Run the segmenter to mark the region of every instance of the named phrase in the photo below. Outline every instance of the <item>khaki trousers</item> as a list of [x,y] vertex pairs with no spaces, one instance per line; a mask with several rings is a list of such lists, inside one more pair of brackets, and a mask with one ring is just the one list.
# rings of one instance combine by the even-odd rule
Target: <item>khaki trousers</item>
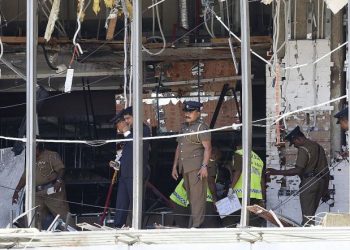
[[54,217],[58,215],[59,214],[61,219],[66,222],[66,218],[69,211],[68,203],[66,201],[66,194],[65,189],[63,186],[61,191],[53,194],[48,195],[46,190],[36,192],[36,195],[35,200],[36,206],[40,206],[37,209],[36,225],[39,230],[43,229],[42,228],[42,221],[45,220],[48,215],[48,213],[51,213]]
[[325,185],[326,185],[326,181],[323,179],[318,180],[315,184],[316,177],[312,177],[310,178],[306,178],[302,180],[300,186],[305,188],[300,188],[300,201],[302,213],[302,225],[306,224],[307,222],[310,226],[314,224],[314,220],[311,220],[307,217],[311,216],[314,216],[319,205],[319,203],[322,197],[322,191]]
[[183,174],[184,181],[184,185],[187,193],[190,204],[191,209],[192,225],[189,227],[199,227],[203,224],[206,208],[206,203],[207,183],[207,179],[200,180],[197,175],[199,170],[198,169],[187,173]]

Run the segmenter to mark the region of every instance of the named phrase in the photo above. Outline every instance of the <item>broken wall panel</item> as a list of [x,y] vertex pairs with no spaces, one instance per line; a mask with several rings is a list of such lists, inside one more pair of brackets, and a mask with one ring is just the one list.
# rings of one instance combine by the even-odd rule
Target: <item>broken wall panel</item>
[[163,62],[161,68],[165,68],[165,77],[174,81],[196,80],[198,77],[198,62],[200,63],[200,67],[199,71],[201,78],[210,78],[230,76],[234,76],[235,74],[234,66],[231,58],[230,60],[213,60],[187,61],[167,62]]
[[12,197],[15,189],[22,175],[24,170],[25,156],[25,150],[19,155],[15,156],[11,149],[12,148],[4,148],[0,150],[0,181],[1,185],[0,190],[1,195],[0,210],[0,228],[3,228],[10,224],[11,216],[11,212],[13,211],[13,219],[21,213],[22,204],[21,201],[22,195],[22,191],[20,197],[18,204],[12,204]]

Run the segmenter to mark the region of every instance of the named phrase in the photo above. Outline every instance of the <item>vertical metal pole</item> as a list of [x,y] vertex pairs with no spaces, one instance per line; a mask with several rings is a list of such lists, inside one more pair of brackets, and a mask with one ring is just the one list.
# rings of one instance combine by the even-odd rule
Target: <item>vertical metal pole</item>
[[242,78],[242,121],[243,125],[242,132],[243,161],[242,174],[242,203],[241,216],[240,227],[246,227],[249,223],[249,214],[247,210],[247,205],[249,204],[250,192],[250,184],[251,142],[252,128],[251,124],[252,120],[252,107],[251,103],[252,99],[251,78],[251,66],[250,43],[250,36],[249,13],[249,2],[246,0],[240,0],[241,8],[241,42]]
[[132,227],[135,229],[141,229],[142,221],[142,198],[143,176],[143,126],[142,90],[143,79],[142,68],[143,70],[142,54],[141,50],[142,42],[142,0],[133,0],[133,7],[132,36],[132,55],[133,67],[132,71],[133,77],[133,212]]
[[[35,186],[36,146],[36,76],[36,64],[37,42],[38,33],[37,32],[37,0],[27,0],[27,16],[26,39],[26,48],[27,52],[26,59],[27,78],[26,95],[26,167],[26,189],[25,187],[26,195],[25,206],[26,212],[35,206]],[[28,214],[28,223],[31,223],[31,227],[35,227],[35,221],[30,222],[34,217],[35,211],[31,210]]]
[[[347,39],[348,43],[347,48],[348,48],[347,53],[347,82],[347,96],[348,106],[349,108],[350,98],[350,0],[348,0],[347,17]],[[348,154],[348,159],[350,156],[350,135],[348,134],[347,138]],[[348,117],[350,117],[350,110],[348,107]],[[350,195],[349,198],[349,213],[350,211]],[[350,185],[348,187],[350,190]],[[349,129],[348,132],[349,134]],[[350,179],[350,176],[349,177]]]

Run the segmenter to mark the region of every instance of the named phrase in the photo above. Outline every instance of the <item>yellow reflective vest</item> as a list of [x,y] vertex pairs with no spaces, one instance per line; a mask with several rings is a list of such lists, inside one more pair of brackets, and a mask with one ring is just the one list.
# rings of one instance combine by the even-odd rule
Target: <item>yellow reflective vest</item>
[[[251,151],[251,181],[250,194],[250,198],[261,199],[262,199],[261,179],[263,167],[263,162],[261,159],[255,152]],[[242,175],[241,175],[238,181],[233,188],[233,191],[237,194],[238,198],[242,198]],[[237,153],[237,154],[243,156],[243,149],[241,149],[234,152]]]
[[[170,195],[170,199],[175,203],[178,205],[185,207],[188,207],[189,203],[188,196],[187,198],[187,193],[183,185],[184,181],[183,179],[182,179],[177,186],[172,194]],[[207,202],[213,202],[212,196],[210,191],[208,187],[207,189]]]

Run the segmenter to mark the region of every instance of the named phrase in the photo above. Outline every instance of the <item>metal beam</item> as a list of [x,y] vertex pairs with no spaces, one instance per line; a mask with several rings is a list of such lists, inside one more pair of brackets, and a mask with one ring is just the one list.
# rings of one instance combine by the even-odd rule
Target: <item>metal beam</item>
[[251,66],[250,43],[250,35],[249,12],[249,2],[245,0],[240,0],[241,8],[241,40],[242,79],[242,121],[243,125],[242,134],[243,159],[242,176],[242,203],[241,216],[240,227],[246,227],[249,223],[249,213],[247,209],[247,205],[249,204],[250,192],[250,172],[251,158],[252,126],[252,99],[251,74]]
[[[1,57],[0,60],[9,68],[21,78],[24,80],[26,80],[27,79],[25,75],[19,70],[10,63],[12,62],[10,62],[3,57]],[[6,75],[1,77],[3,79],[9,79],[11,78],[7,78]],[[13,78],[17,79],[19,77],[14,76]]]
[[[242,80],[241,76],[232,76],[230,77],[221,77],[213,78],[201,79],[201,83],[212,83],[230,81]],[[162,82],[163,87],[164,86],[172,86],[189,85],[197,84],[198,80],[186,80],[184,81],[180,81]],[[146,88],[156,87],[160,84],[158,83],[148,83],[143,85]],[[254,75],[251,75],[251,78],[254,78]]]
[[[350,43],[349,45],[350,37],[350,0],[348,0],[347,13],[347,38],[348,42],[347,59],[347,94],[348,106],[349,108],[350,98],[350,62],[349,64],[350,58]],[[347,142],[349,153],[348,155],[350,155],[350,146],[349,148],[350,142],[350,136],[347,136]],[[350,117],[350,109],[348,109],[348,117]],[[349,206],[349,213],[350,211],[350,204]],[[349,185],[348,188],[350,188]],[[350,163],[349,164],[350,166]]]
[[25,207],[28,212],[28,222],[31,222],[31,227],[35,227],[35,223],[34,217],[35,213],[32,209],[35,205],[35,197],[36,155],[36,84],[36,63],[37,41],[37,9],[38,7],[37,0],[27,0],[27,27],[26,31],[27,37],[27,66],[27,79],[26,112],[26,186],[26,194]]
[[135,229],[141,229],[142,221],[142,201],[143,179],[143,139],[143,124],[142,93],[143,73],[142,71],[143,67],[141,47],[142,45],[142,0],[134,0],[133,3],[132,38],[132,45],[131,49],[133,66],[132,64],[133,90],[133,160],[133,194],[132,227]]
[[210,129],[213,129],[217,120],[217,118],[223,102],[228,90],[229,90],[229,84],[225,83],[222,90],[217,104],[212,118],[210,124]]

